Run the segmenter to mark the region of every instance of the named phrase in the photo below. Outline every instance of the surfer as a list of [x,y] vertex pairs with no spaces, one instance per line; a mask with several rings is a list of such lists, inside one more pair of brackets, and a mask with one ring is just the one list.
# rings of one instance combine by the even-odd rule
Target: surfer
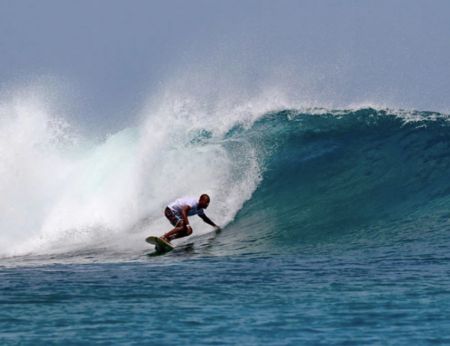
[[180,198],[166,207],[164,213],[166,217],[175,228],[165,234],[160,238],[170,243],[171,240],[191,235],[193,230],[189,223],[188,216],[198,215],[204,222],[216,228],[217,231],[221,229],[205,215],[204,210],[209,206],[210,198],[207,194],[202,194],[197,202],[196,198],[186,197]]

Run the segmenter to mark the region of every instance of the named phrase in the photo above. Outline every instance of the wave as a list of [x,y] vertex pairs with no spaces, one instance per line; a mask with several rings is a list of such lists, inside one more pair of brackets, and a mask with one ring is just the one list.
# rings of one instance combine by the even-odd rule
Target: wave
[[269,114],[254,125],[250,131],[237,134],[238,130],[230,132],[230,137],[241,136],[247,138],[263,151],[265,169],[261,183],[251,198],[237,215],[235,223],[230,226],[229,233],[240,233],[239,239],[250,242],[256,251],[264,252],[279,247],[296,251],[308,244],[318,244],[338,242],[358,242],[379,238],[384,242],[445,230],[449,214],[447,210],[450,202],[450,181],[448,177],[450,165],[450,130],[447,115],[429,112],[411,112],[365,108],[357,110],[341,111],[314,110],[305,113],[294,110],[286,110]]
[[[141,126],[125,129],[102,140],[92,141],[71,134],[70,128],[60,119],[51,116],[45,107],[3,107],[0,126],[2,167],[0,174],[1,197],[0,240],[5,245],[0,255],[5,256],[61,252],[68,253],[94,248],[134,252],[147,246],[142,240],[149,235],[159,235],[167,230],[168,225],[161,212],[166,204],[183,195],[211,194],[212,200],[208,213],[218,224],[227,225],[218,251],[236,251],[236,243],[242,243],[241,251],[263,252],[278,246],[295,250],[305,244],[329,242],[359,232],[353,239],[389,231],[391,238],[409,218],[417,220],[424,216],[437,215],[435,219],[444,220],[450,191],[450,182],[448,178],[450,134],[447,116],[441,113],[365,108],[350,110],[331,110],[316,108],[248,111],[224,113],[222,117],[211,117],[174,104],[167,108],[153,109]],[[194,221],[195,234],[209,233],[210,229]],[[427,227],[442,227],[439,223],[430,223]]]

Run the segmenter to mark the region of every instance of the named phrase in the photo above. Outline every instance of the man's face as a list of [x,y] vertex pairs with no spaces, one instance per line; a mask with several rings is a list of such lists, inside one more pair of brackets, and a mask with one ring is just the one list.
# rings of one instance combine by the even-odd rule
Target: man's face
[[208,208],[210,202],[209,199],[203,198],[202,197],[199,201],[199,207],[203,209],[207,209],[207,206]]

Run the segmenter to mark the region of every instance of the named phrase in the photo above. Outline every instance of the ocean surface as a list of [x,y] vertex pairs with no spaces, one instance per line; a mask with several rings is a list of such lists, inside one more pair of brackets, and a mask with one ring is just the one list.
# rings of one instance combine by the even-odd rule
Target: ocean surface
[[[65,122],[32,105],[34,117],[29,118],[29,107],[8,106],[1,111],[0,132],[0,345],[450,345],[450,117],[441,113],[364,107],[338,110],[320,108],[247,110],[212,118],[186,111],[182,104],[176,111],[160,110],[135,127],[130,127],[97,141],[76,135]],[[157,257],[152,247],[143,240],[150,235],[160,235],[171,229],[163,214],[164,206],[181,196],[198,196],[207,192],[212,198],[206,214],[223,228],[219,233],[197,219],[192,221],[194,235],[174,241],[175,251]]]

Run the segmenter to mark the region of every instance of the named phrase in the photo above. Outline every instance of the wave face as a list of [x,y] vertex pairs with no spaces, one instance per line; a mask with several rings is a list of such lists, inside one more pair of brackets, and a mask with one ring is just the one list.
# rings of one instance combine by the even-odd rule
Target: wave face
[[[429,112],[409,112],[366,108],[354,110],[334,110],[318,109],[248,112],[244,122],[240,113],[220,119],[207,117],[180,109],[159,110],[139,127],[129,128],[96,142],[69,135],[64,122],[51,117],[37,106],[21,107],[2,108],[1,139],[1,197],[0,240],[4,246],[1,256],[96,251],[124,251],[131,254],[147,248],[143,240],[148,235],[159,235],[167,230],[168,225],[161,212],[166,204],[181,196],[209,193],[213,199],[208,214],[219,224],[228,225],[217,243],[217,253],[244,252],[264,253],[278,247],[291,251],[335,243],[347,244],[379,240],[387,242],[404,237],[416,237],[445,229],[450,189],[449,169],[450,135],[447,116]],[[196,220],[193,225],[197,234],[209,233],[211,229]]]
[[309,113],[287,110],[270,114],[256,123],[250,131],[229,135],[247,137],[265,152],[263,180],[251,199],[239,213],[233,226],[234,233],[245,232],[241,237],[259,251],[300,250],[313,244],[316,250],[319,245],[339,243],[341,247],[354,243],[379,242],[386,244],[400,239],[435,238],[436,242],[442,241],[441,236],[446,239],[445,232],[448,226],[450,195],[450,130],[447,116],[435,113],[390,111],[367,108],[354,111],[326,111]]

